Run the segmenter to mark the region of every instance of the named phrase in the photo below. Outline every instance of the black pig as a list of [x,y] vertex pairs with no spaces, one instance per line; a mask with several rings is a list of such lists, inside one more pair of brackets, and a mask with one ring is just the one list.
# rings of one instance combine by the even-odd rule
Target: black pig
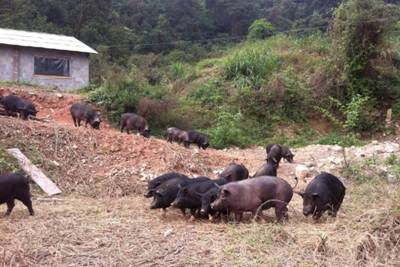
[[224,178],[230,182],[243,180],[248,178],[249,177],[249,173],[246,167],[242,164],[230,163],[228,167],[219,175],[220,178]]
[[178,173],[174,172],[170,172],[157,177],[153,179],[148,182],[148,187],[147,192],[143,195],[147,198],[149,198],[153,196],[153,194],[157,189],[160,185],[167,181],[171,179],[177,178],[182,180],[183,181],[189,180],[189,178],[185,175]]
[[167,137],[167,141],[171,143],[174,142],[176,142],[180,144],[188,141],[188,138],[184,138],[187,136],[187,132],[184,131],[175,127],[172,127],[168,128],[166,133]]
[[4,106],[4,108],[8,115],[14,115],[15,113],[19,114],[21,118],[25,120],[29,118],[29,116],[36,116],[37,112],[37,111],[34,105],[31,101],[12,95],[8,95],[10,96],[1,96],[0,99],[0,104]]
[[15,205],[15,199],[21,201],[28,209],[31,216],[35,214],[32,205],[28,178],[18,174],[5,174],[0,176],[0,204],[7,203],[7,210],[5,214],[6,216],[10,215]]
[[122,114],[120,124],[121,128],[121,132],[123,132],[126,127],[127,134],[128,133],[129,135],[129,130],[136,130],[143,136],[147,138],[150,136],[150,131],[149,126],[146,120],[142,117],[134,113],[124,113],[126,114]]
[[190,146],[190,144],[195,144],[200,148],[204,149],[205,151],[209,146],[209,140],[207,136],[203,134],[196,131],[189,131],[187,132],[188,136],[188,141],[184,142],[185,146]]
[[70,111],[75,127],[80,127],[81,123],[81,121],[85,121],[85,126],[86,128],[88,123],[93,129],[100,129],[100,126],[101,120],[96,110],[91,106],[87,104],[83,103],[76,103],[71,106]]
[[[177,195],[180,187],[193,183],[210,180],[206,177],[202,177],[191,179],[184,179],[181,177],[176,177],[166,181],[159,186],[157,188],[153,193],[153,201],[150,207],[152,209],[161,209],[165,210],[167,208],[171,206]],[[184,209],[181,210],[184,211]]]
[[227,210],[234,213],[240,221],[243,212],[249,211],[258,217],[262,213],[262,209],[268,209],[274,206],[276,216],[279,221],[288,218],[287,213],[287,204],[291,201],[293,194],[293,189],[287,181],[278,177],[263,176],[252,179],[249,179],[227,184],[221,187],[220,189],[218,198],[210,205],[213,210]]
[[294,158],[294,154],[292,153],[288,147],[277,144],[269,144],[266,149],[267,155],[267,161],[270,162],[274,162],[278,164],[278,166],[281,160],[283,156],[288,162],[292,163]]
[[217,186],[214,181],[210,179],[211,180],[191,183],[185,186],[181,186],[175,200],[172,205],[177,208],[186,209],[190,209],[193,215],[195,215],[195,212],[200,210],[202,205],[201,198],[201,194],[206,192],[213,187]]
[[315,177],[307,186],[304,192],[297,193],[303,198],[303,214],[306,216],[313,215],[313,220],[318,220],[322,216],[324,212],[328,210],[331,216],[336,217],[338,211],[341,205],[345,195],[345,187],[341,181],[335,176],[331,174],[327,173],[322,173]]
[[266,176],[275,176],[276,178],[277,174],[278,164],[274,162],[266,162],[256,173],[253,177]]

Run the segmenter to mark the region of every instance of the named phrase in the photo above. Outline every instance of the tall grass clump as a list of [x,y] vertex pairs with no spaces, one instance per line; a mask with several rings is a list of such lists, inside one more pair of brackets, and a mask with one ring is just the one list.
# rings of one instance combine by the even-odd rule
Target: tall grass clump
[[266,81],[273,72],[279,69],[280,63],[279,57],[271,52],[270,48],[263,42],[259,42],[252,44],[248,44],[239,50],[233,53],[233,55],[228,57],[227,58],[223,67],[226,79],[231,80],[236,80],[242,78],[246,78],[252,87],[259,87],[262,83]]
[[178,62],[171,65],[170,65],[168,70],[167,73],[168,78],[173,81],[177,81],[178,80],[188,82],[194,80],[196,77],[196,72],[195,68],[191,65],[187,63]]

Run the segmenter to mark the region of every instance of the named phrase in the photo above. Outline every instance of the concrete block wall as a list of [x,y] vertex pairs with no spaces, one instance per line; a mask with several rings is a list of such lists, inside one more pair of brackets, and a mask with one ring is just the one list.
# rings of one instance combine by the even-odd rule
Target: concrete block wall
[[[88,54],[64,51],[50,50],[34,48],[5,46],[0,46],[0,80],[7,81],[27,82],[28,83],[47,87],[56,88],[63,91],[78,89],[89,85],[89,58]],[[42,75],[34,75],[34,57],[65,58],[70,60],[70,77],[65,77]]]

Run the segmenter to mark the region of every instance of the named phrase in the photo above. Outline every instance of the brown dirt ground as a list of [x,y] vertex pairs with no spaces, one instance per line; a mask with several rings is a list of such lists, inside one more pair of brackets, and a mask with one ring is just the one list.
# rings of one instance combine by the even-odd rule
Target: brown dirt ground
[[[2,147],[18,147],[39,167],[58,184],[64,193],[53,199],[46,198],[37,187],[33,186],[35,217],[28,217],[25,208],[18,204],[10,218],[0,218],[0,266],[359,266],[400,266],[400,187],[381,183],[378,188],[375,184],[355,185],[346,180],[347,194],[343,207],[337,219],[325,218],[319,223],[314,223],[301,215],[302,202],[298,196],[294,196],[289,209],[290,222],[283,224],[274,223],[273,211],[267,211],[268,223],[253,223],[248,218],[241,224],[201,221],[190,222],[189,218],[171,209],[164,218],[158,211],[149,211],[149,201],[141,196],[147,179],[168,171],[179,171],[193,176],[204,175],[215,177],[215,171],[222,170],[230,161],[243,162],[253,174],[264,161],[265,151],[261,148],[199,151],[195,148],[189,149],[154,138],[146,139],[136,135],[122,134],[107,125],[100,131],[73,127],[69,114],[69,107],[73,102],[84,100],[81,96],[38,91],[32,88],[0,87],[0,94],[16,93],[33,100],[39,108],[38,118],[46,118],[47,122],[31,121],[27,122],[14,118],[0,117],[0,143]],[[278,174],[293,184],[295,164],[283,163]],[[296,152],[296,164],[311,160],[302,154],[301,149]],[[306,184],[301,180],[299,187],[303,188]]]

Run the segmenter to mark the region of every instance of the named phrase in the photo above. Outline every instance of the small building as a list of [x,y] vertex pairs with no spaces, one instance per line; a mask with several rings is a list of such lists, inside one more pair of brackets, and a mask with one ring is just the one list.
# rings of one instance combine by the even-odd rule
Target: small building
[[97,52],[85,44],[73,37],[61,35],[5,29],[0,28],[0,81],[11,81],[34,84],[42,86],[57,88],[61,90],[69,90],[78,89],[89,85],[89,54]]

